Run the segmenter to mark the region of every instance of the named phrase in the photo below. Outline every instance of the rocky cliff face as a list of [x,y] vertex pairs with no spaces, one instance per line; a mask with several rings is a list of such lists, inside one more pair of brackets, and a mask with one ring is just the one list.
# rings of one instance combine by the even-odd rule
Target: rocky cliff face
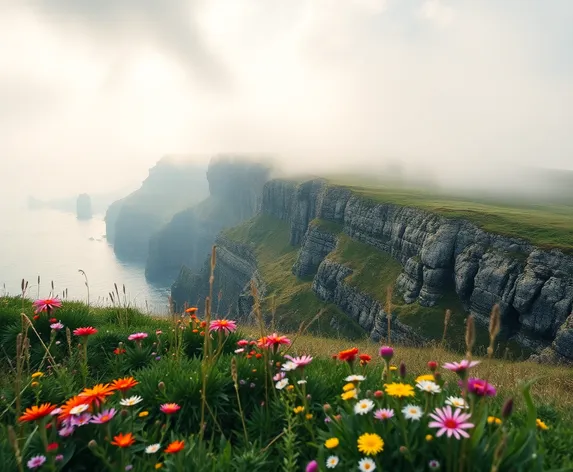
[[207,191],[207,182],[205,178],[205,168],[202,164],[192,161],[182,161],[167,157],[162,159],[149,171],[149,175],[140,188],[128,196],[112,204],[106,214],[106,232],[108,241],[114,245],[114,251],[119,258],[134,261],[143,261],[147,259],[150,237],[172,218],[174,214],[197,203],[206,197]]
[[264,188],[262,211],[290,222],[292,244],[305,243],[294,270],[297,274],[306,275],[317,266],[314,289],[321,298],[339,304],[347,314],[356,318],[365,329],[375,330],[381,308],[343,285],[349,269],[322,257],[332,245],[332,240],[315,232],[308,224],[316,218],[338,223],[350,237],[389,253],[403,265],[404,269],[397,282],[397,289],[402,292],[406,302],[418,301],[425,306],[435,305],[447,287],[452,287],[470,312],[474,313],[483,323],[487,322],[492,305],[500,303],[504,334],[524,340],[528,345],[547,346],[546,355],[573,359],[573,318],[570,314],[573,306],[573,258],[558,251],[543,251],[523,241],[485,232],[467,221],[450,219],[418,209],[372,202],[343,188],[327,186],[324,181],[316,180],[299,185],[285,181],[271,181]]
[[253,162],[241,157],[231,156],[224,156],[212,160],[207,171],[207,177],[210,195],[206,200],[195,206],[176,214],[169,223],[151,238],[146,267],[147,279],[172,282],[180,272],[182,266],[192,273],[198,272],[209,255],[216,236],[223,229],[234,226],[254,216],[260,208],[263,185],[269,180],[270,167],[266,164]]

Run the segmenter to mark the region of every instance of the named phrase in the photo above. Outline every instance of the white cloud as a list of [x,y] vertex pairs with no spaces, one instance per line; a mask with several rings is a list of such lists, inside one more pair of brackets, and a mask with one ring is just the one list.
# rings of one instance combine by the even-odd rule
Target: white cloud
[[442,0],[425,0],[419,11],[420,16],[435,23],[440,26],[448,26],[454,19],[454,10]]

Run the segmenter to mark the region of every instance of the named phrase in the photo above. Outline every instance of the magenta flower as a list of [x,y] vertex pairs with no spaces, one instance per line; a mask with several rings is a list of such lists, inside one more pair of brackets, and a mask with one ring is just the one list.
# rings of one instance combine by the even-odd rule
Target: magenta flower
[[43,312],[51,313],[56,309],[62,307],[62,302],[57,298],[48,298],[46,299],[40,299],[33,302],[33,307],[35,308],[34,313],[37,314]]
[[113,408],[109,409],[107,409],[96,415],[91,418],[91,423],[98,424],[103,424],[109,422],[116,415],[117,411]]
[[128,340],[133,341],[140,341],[148,337],[148,334],[144,332],[137,332],[139,333],[134,333],[128,336]]
[[381,421],[391,419],[394,415],[394,413],[393,409],[389,409],[385,408],[386,409],[379,409],[374,412],[374,416],[376,419]]
[[[478,396],[490,396],[492,397],[496,395],[496,390],[494,386],[490,384],[486,381],[478,378],[468,378],[468,391]],[[464,386],[462,382],[460,382],[460,386]]]
[[379,351],[380,356],[387,361],[391,360],[394,354],[394,351],[392,347],[388,346],[382,346]]
[[58,331],[64,328],[64,326],[61,322],[58,322],[50,324],[50,328],[53,330]]
[[463,374],[469,369],[474,367],[480,363],[477,361],[463,360],[460,362],[445,363],[442,367],[446,369],[455,372],[459,374]]
[[57,454],[59,455],[56,455],[55,460],[58,462],[63,460],[64,458],[65,457],[61,454]]
[[296,368],[303,367],[309,364],[310,364],[313,359],[313,357],[306,355],[301,356],[297,357],[294,357],[287,355],[284,357],[286,358],[294,364],[295,364]]
[[237,341],[237,345],[241,347],[244,347],[249,345],[249,341],[244,339]]
[[474,424],[467,422],[471,415],[467,413],[462,413],[462,410],[458,409],[453,409],[449,406],[442,408],[436,408],[430,417],[435,420],[429,423],[429,427],[434,428],[440,428],[435,436],[439,437],[446,433],[448,437],[454,436],[457,440],[462,437],[469,438],[469,434],[464,430],[474,428]]
[[43,455],[39,455],[32,457],[27,463],[27,465],[29,469],[35,469],[40,467],[46,462],[47,458]]
[[92,415],[88,413],[83,413],[83,414],[71,417],[71,425],[72,427],[76,427],[83,426],[89,424],[92,418]]
[[209,329],[210,332],[215,331],[219,332],[223,332],[227,334],[234,332],[237,328],[236,321],[224,319],[215,320],[211,321]]
[[316,472],[320,469],[316,460],[312,460],[314,461],[309,462],[306,467],[306,472]]

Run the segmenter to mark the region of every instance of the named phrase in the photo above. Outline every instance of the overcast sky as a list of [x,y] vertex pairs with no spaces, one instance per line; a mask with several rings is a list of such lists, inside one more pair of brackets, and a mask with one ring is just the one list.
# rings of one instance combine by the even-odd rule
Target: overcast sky
[[573,168],[573,0],[4,0],[0,0],[0,157],[3,194],[64,195],[79,191],[111,190],[144,179],[150,166],[165,153],[262,152],[278,153],[291,167],[300,168],[309,163],[368,163],[395,158],[415,167],[426,166],[445,170],[478,164],[521,164]]

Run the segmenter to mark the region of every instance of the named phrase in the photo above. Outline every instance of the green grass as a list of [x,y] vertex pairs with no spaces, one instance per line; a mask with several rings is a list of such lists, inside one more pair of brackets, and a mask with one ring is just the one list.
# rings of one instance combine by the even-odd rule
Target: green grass
[[481,200],[474,198],[464,197],[417,189],[398,189],[389,187],[346,184],[342,181],[334,179],[330,183],[347,188],[356,194],[377,203],[387,203],[426,210],[448,218],[468,220],[486,231],[510,237],[520,238],[544,249],[556,248],[573,255],[573,205],[526,204]]
[[[359,325],[343,313],[334,304],[326,304],[315,295],[311,288],[312,279],[299,279],[292,272],[292,267],[296,260],[300,248],[289,245],[289,226],[287,222],[265,215],[260,215],[241,225],[226,231],[225,235],[233,240],[253,245],[257,259],[259,270],[267,286],[267,296],[263,306],[269,312],[273,303],[276,309],[276,318],[278,323],[286,329],[297,329],[302,321],[309,321],[318,311],[325,310],[320,318],[311,329],[311,331],[333,336],[344,334],[345,337],[356,338],[364,337],[365,333]],[[339,325],[339,329],[333,328],[329,322],[334,318]]]

